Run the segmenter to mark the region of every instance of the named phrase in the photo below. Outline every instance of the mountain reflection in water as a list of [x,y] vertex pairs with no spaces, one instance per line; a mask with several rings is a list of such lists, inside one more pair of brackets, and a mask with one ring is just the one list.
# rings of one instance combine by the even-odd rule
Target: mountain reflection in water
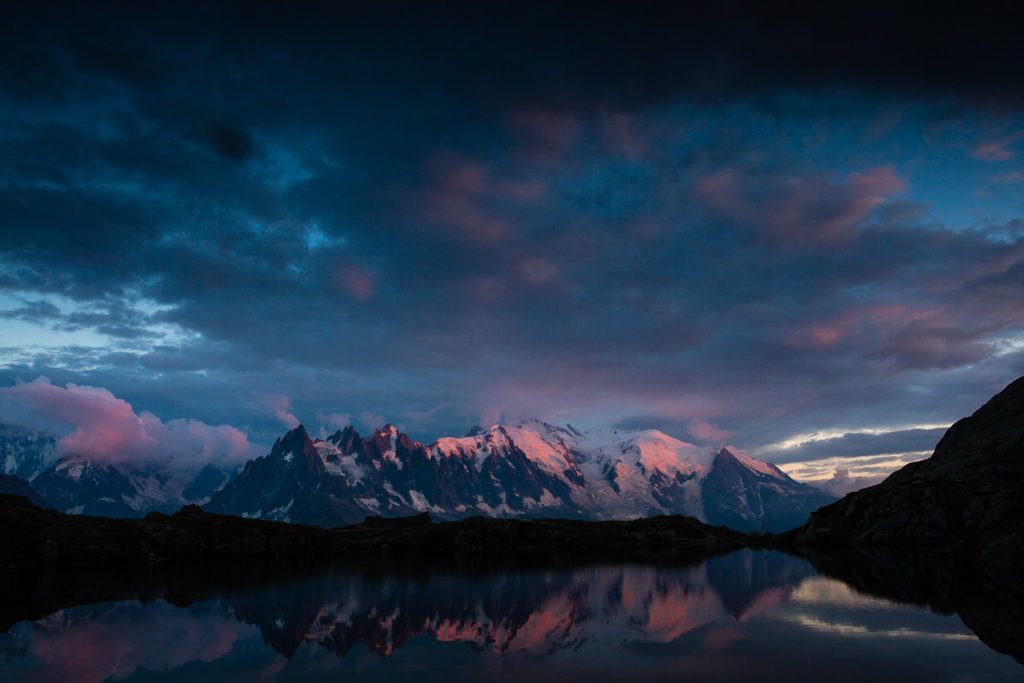
[[0,639],[0,679],[7,681],[200,680],[333,680],[349,677],[401,680],[495,679],[692,680],[831,680],[897,679],[926,674],[934,680],[1024,680],[1024,667],[983,645],[959,618],[854,591],[845,582],[819,575],[808,561],[775,552],[746,550],[691,566],[621,565],[480,572],[443,571],[382,575],[372,571],[330,570],[257,582],[205,581],[191,588],[178,577],[169,585],[141,587],[129,600],[110,600],[62,607],[33,620],[17,621]]

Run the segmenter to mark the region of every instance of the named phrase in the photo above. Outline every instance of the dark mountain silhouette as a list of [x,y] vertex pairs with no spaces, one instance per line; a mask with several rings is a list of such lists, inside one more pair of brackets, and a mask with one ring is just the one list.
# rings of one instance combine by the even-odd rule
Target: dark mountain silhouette
[[1024,558],[1024,378],[1017,379],[970,416],[957,422],[945,433],[930,458],[905,466],[878,485],[852,493],[814,513],[805,525],[786,535],[786,539],[801,545],[918,546],[945,546],[974,558]]
[[24,496],[34,505],[43,509],[57,509],[37,492],[36,492],[28,482],[14,475],[10,475],[0,474],[0,494],[8,494],[20,496]]

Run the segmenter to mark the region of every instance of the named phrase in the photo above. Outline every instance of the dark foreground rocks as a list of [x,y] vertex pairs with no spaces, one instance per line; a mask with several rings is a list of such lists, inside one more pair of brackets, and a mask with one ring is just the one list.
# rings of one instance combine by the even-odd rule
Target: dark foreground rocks
[[32,565],[50,562],[94,563],[174,559],[221,559],[250,557],[329,558],[411,552],[427,555],[443,555],[455,552],[526,552],[563,553],[598,552],[615,556],[673,553],[679,555],[705,556],[740,548],[748,543],[748,536],[724,527],[712,527],[690,517],[664,516],[626,522],[591,522],[572,520],[471,518],[455,522],[432,523],[428,515],[389,519],[371,517],[359,524],[334,529],[250,519],[208,513],[189,505],[173,515],[151,513],[142,519],[117,519],[69,515],[36,507],[21,496],[0,496],[0,565]]

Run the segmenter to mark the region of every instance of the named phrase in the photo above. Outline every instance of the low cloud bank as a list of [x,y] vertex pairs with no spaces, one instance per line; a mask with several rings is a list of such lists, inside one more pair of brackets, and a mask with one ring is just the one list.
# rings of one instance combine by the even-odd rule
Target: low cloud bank
[[851,476],[849,469],[837,468],[830,479],[808,482],[827,493],[838,497],[842,497],[849,493],[877,484],[884,480],[887,475]]
[[129,403],[101,387],[82,386],[70,383],[62,387],[52,384],[48,378],[41,377],[0,389],[0,423],[58,436],[57,457],[78,455],[113,465],[163,466],[172,471],[197,471],[207,464],[223,467],[236,465],[255,455],[254,448],[243,432],[229,425],[212,426],[198,420],[178,419],[165,422],[155,415],[145,411],[137,413]]

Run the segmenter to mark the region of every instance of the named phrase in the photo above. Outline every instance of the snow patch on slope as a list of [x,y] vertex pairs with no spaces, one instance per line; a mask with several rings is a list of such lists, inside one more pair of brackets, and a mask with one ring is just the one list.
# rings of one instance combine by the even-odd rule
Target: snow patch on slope
[[576,447],[572,432],[564,428],[537,421],[531,421],[517,425],[492,425],[485,433],[459,438],[446,437],[440,439],[427,449],[431,458],[461,458],[472,464],[476,472],[481,471],[488,456],[507,457],[516,447],[532,462],[546,472],[561,476],[566,469],[571,469],[575,466],[569,449]]
[[323,461],[328,474],[345,479],[351,484],[357,484],[366,477],[366,470],[357,462],[354,454],[346,455],[335,445],[329,442],[318,439],[312,443]]
[[[467,461],[471,464],[475,471],[480,472],[486,459],[496,450],[493,437],[490,433],[483,435],[459,438],[447,437],[439,439],[428,451],[429,457],[437,459],[457,457]],[[490,441],[487,436],[491,436]]]
[[[642,517],[655,512],[665,513],[680,512],[703,520],[704,514],[701,498],[701,483],[713,464],[713,454],[701,448],[674,438],[658,430],[644,430],[635,432],[612,431],[602,435],[612,441],[589,452],[586,461],[579,466],[588,484],[577,500],[581,507],[598,511],[598,516],[605,519]],[[665,507],[666,497],[676,501],[676,506],[671,509]],[[587,439],[592,446],[600,442],[593,436]]]
[[618,445],[622,459],[635,457],[633,463],[642,467],[648,471],[659,471],[667,475],[674,475],[678,472],[691,473],[706,473],[713,461],[713,456],[707,450],[674,438],[658,430],[646,430],[635,434]]
[[60,472],[69,479],[76,482],[80,481],[82,475],[88,464],[86,461],[78,459],[72,459],[68,458],[58,463],[55,467],[55,471]]
[[528,457],[532,461],[552,473],[559,474],[570,468],[572,464],[569,459],[567,445],[563,436],[558,433],[552,426],[540,423],[513,426],[503,429],[512,440]]

